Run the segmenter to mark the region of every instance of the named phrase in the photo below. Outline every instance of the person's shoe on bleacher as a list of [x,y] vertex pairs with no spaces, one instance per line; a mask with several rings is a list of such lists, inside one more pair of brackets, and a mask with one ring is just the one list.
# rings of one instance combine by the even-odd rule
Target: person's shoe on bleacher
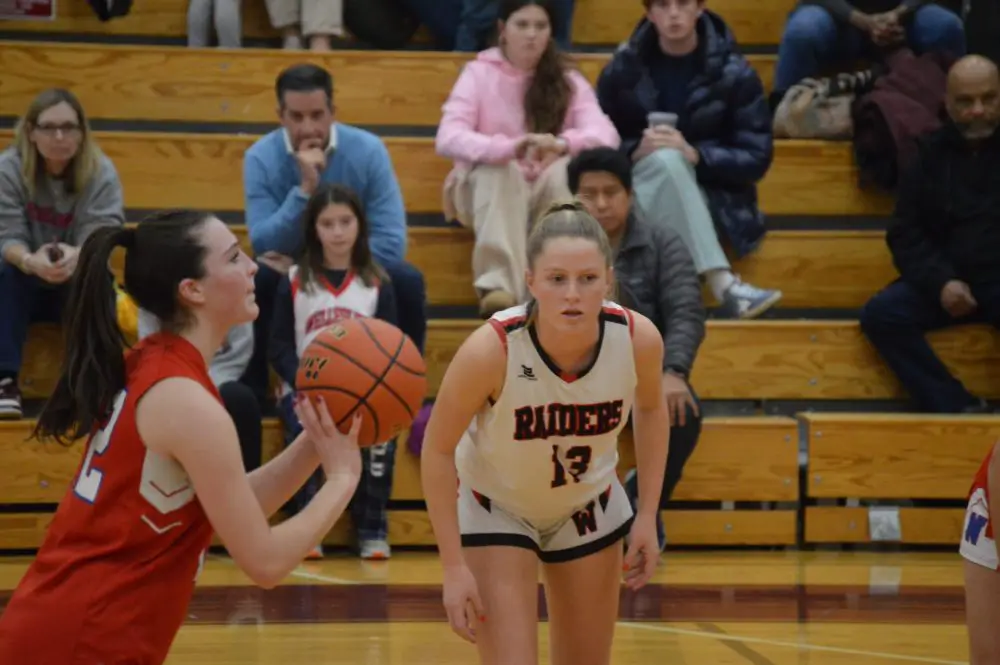
[[21,394],[16,379],[9,377],[0,379],[0,419],[19,419],[23,417]]
[[737,319],[752,319],[758,317],[779,302],[782,297],[782,291],[771,289],[763,289],[743,282],[737,277],[724,293],[718,311],[720,318]]
[[480,299],[480,314],[483,319],[488,319],[494,314],[498,312],[503,311],[516,305],[518,300],[512,295],[502,290],[495,290],[487,293]]

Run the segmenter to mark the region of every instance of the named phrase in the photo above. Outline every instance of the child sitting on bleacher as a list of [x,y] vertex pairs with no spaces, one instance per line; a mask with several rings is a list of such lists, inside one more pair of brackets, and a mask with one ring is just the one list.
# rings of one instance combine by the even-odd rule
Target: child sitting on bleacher
[[[280,403],[285,429],[286,446],[302,431],[294,410],[295,381],[302,352],[318,333],[343,318],[375,317],[397,324],[394,292],[383,269],[374,261],[368,242],[368,223],[360,202],[352,191],[340,185],[321,184],[308,201],[304,215],[304,253],[297,265],[292,267],[278,287],[269,349],[271,361],[283,384]],[[396,442],[388,441],[362,451],[362,477],[350,506],[351,517],[357,532],[360,557],[367,559],[386,559],[391,555],[387,537],[387,506],[390,495]],[[321,469],[317,471],[292,500],[297,512],[306,506],[321,486]],[[323,552],[319,545],[309,558],[322,558]]]

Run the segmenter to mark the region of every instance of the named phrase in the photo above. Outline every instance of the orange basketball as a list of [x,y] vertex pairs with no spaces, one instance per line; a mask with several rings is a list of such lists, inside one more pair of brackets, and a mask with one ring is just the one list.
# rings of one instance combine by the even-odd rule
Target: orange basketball
[[358,445],[367,447],[391,440],[411,424],[420,409],[426,393],[426,366],[423,358],[414,344],[400,329],[378,318],[343,319],[321,331],[307,347],[301,358],[297,376],[297,391],[310,398],[322,397],[340,432],[348,433],[355,413],[359,408],[363,416]]

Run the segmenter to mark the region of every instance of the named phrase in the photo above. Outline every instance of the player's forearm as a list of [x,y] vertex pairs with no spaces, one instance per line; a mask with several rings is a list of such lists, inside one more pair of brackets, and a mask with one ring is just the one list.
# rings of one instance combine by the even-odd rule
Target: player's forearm
[[670,428],[669,418],[665,400],[661,400],[661,404],[655,409],[639,409],[634,412],[633,425],[633,434],[639,486],[639,499],[638,512],[640,516],[652,517],[658,512],[666,466]]
[[321,463],[313,443],[302,433],[295,441],[274,459],[250,473],[248,479],[259,504],[265,514],[269,517],[276,513],[308,479]]
[[458,525],[457,504],[456,496],[458,484],[457,472],[453,454],[443,454],[424,448],[421,457],[421,474],[424,497],[442,562],[445,567],[460,564],[462,560],[461,539]]
[[313,547],[329,533],[343,514],[356,490],[358,479],[341,474],[327,480],[306,507],[291,519],[271,528],[266,548],[261,554],[263,568],[257,579],[263,581],[265,586],[270,587],[280,582],[298,566]]

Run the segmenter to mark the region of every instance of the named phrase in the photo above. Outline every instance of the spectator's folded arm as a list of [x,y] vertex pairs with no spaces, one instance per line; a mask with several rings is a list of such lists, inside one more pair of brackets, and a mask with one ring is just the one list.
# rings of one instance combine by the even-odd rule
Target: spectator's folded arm
[[598,147],[618,148],[621,141],[614,124],[603,111],[593,90],[587,80],[577,72],[572,71],[569,76],[573,91],[573,95],[561,136],[568,144],[570,154],[574,155],[585,150]]
[[244,160],[245,217],[252,248],[255,254],[259,255],[269,252],[276,252],[288,256],[295,256],[301,247],[300,219],[309,198],[298,185],[282,196],[275,196],[271,188],[266,167],[257,156],[248,153]]
[[679,368],[689,375],[692,369],[697,352],[705,336],[705,311],[700,282],[692,257],[678,234],[666,229],[657,229],[654,235],[658,257],[660,310],[665,319],[661,327],[664,332],[664,369],[670,367]]
[[922,168],[918,157],[904,173],[897,190],[896,204],[887,228],[886,241],[892,255],[894,264],[903,279],[935,301],[939,300],[942,289],[947,282],[959,278],[956,269],[940,249],[938,244],[928,232],[925,218],[926,208],[921,199],[923,189]]
[[0,261],[6,261],[7,247],[19,245],[30,251],[30,235],[26,213],[25,191],[18,174],[9,174],[4,170],[0,170]]
[[619,150],[630,158],[641,142],[642,135],[632,136],[627,132],[620,105],[621,91],[618,79],[620,75],[617,71],[616,60],[619,56],[616,54],[604,68],[598,78],[596,89],[596,97],[603,112],[616,129],[620,139]]
[[475,67],[465,66],[443,107],[443,114],[436,137],[436,149],[439,155],[451,159],[475,163],[502,164],[514,159],[516,147],[519,137],[511,137],[504,135],[489,135],[478,132],[478,110],[481,94],[478,85]]
[[375,148],[368,154],[364,191],[360,193],[364,210],[369,224],[369,242],[372,253],[377,260],[383,263],[399,262],[404,259],[407,247],[407,218],[401,189],[387,149],[381,140],[376,139]]
[[103,226],[114,225],[121,226],[125,224],[123,190],[116,169],[108,159],[102,166],[94,181],[85,191],[75,206],[74,218],[73,245],[81,247],[94,230]]
[[711,140],[694,142],[691,146],[699,152],[699,160],[696,169],[698,181],[740,186],[758,182],[764,177],[773,160],[773,135],[770,110],[760,78],[744,61],[741,71],[729,101],[731,117],[729,124],[731,131],[729,136]]

